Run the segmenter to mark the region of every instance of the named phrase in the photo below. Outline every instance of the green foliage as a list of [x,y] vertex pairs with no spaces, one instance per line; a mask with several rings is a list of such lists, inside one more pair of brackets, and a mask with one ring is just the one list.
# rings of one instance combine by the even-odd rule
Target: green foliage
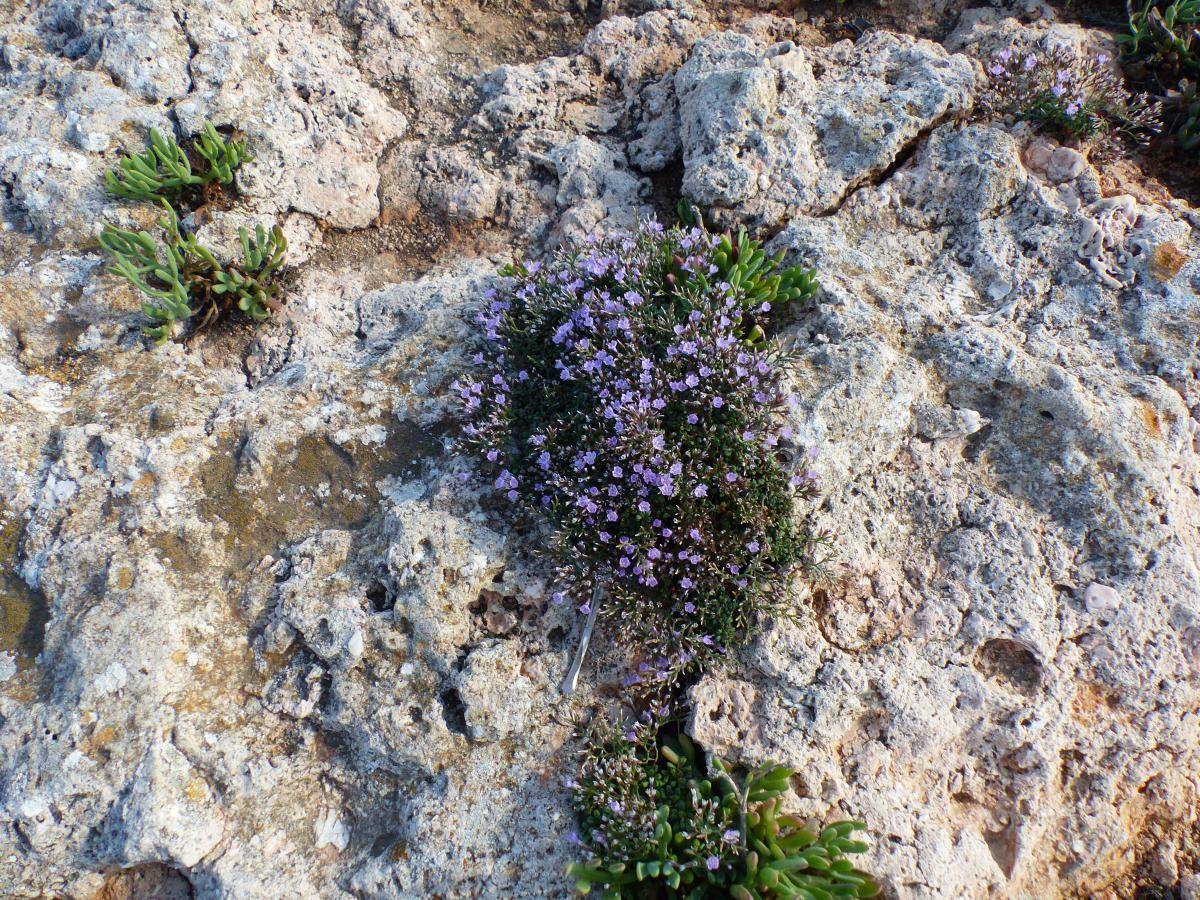
[[580,894],[596,891],[603,900],[626,898],[708,898],[825,900],[876,897],[879,886],[846,857],[868,849],[852,835],[866,826],[856,822],[839,822],[815,832],[799,820],[780,811],[781,798],[795,772],[789,767],[767,763],[738,779],[727,764],[714,759],[710,775],[692,742],[684,734],[665,738],[656,726],[642,724],[621,735],[610,729],[592,738],[574,794],[582,831],[581,843],[595,855],[586,863],[572,863],[567,870]]
[[128,200],[159,202],[166,213],[157,223],[162,231],[162,249],[146,231],[130,231],[106,224],[99,241],[112,258],[108,272],[124,279],[147,298],[141,310],[156,323],[144,329],[158,344],[178,334],[184,324],[193,334],[235,309],[254,322],[265,320],[278,305],[279,286],[274,278],[285,263],[286,241],[280,228],[239,229],[242,260],[223,264],[182,225],[177,210],[189,200],[207,196],[215,185],[231,185],[236,169],[249,158],[242,141],[227,140],[207,121],[192,143],[192,158],[173,140],[152,129],[147,151],[123,158],[116,169],[104,173],[109,193]]
[[1191,152],[1200,149],[1200,103],[1197,99],[1196,79],[1200,77],[1200,0],[1176,0],[1169,2],[1147,0],[1141,7],[1130,11],[1129,32],[1117,37],[1132,74],[1147,83],[1161,96],[1164,120],[1180,149]]
[[1200,74],[1200,0],[1174,0],[1168,3],[1161,0],[1147,0],[1140,8],[1130,13],[1129,32],[1118,36],[1118,41],[1124,54],[1153,68],[1161,83],[1166,84],[1185,74]]
[[561,581],[580,606],[602,581],[604,614],[619,635],[657,661],[638,688],[673,680],[707,660],[726,658],[766,616],[791,614],[790,580],[799,568],[820,575],[832,538],[797,516],[795,503],[816,497],[815,480],[785,424],[787,352],[761,334],[772,308],[812,294],[813,274],[801,269],[783,269],[742,234],[735,243],[697,227],[665,229],[649,222],[636,233],[599,240],[546,261],[509,269],[515,280],[497,292],[481,316],[489,341],[475,359],[480,372],[454,384],[471,419],[464,431],[491,468],[495,487],[508,501],[542,516],[554,529],[548,547],[560,565]]
[[234,171],[244,162],[251,159],[246,152],[244,142],[238,141],[226,141],[209,122],[205,122],[200,134],[193,142],[194,149],[208,164],[207,171],[204,176],[207,181],[216,181],[224,185],[232,184]]
[[[108,272],[123,278],[151,300],[142,304],[143,312],[161,324],[145,328],[146,334],[161,343],[173,334],[175,323],[186,319],[192,315],[188,290],[182,270],[185,262],[185,255],[178,241],[167,243],[163,261],[159,259],[158,248],[152,237],[145,231],[134,232],[107,225],[100,234],[100,243],[112,257]],[[177,223],[174,211],[167,206],[167,218],[159,222],[167,229],[166,222]]]
[[212,292],[219,296],[226,295],[233,299],[238,309],[253,321],[264,321],[277,303],[278,286],[271,277],[284,265],[287,245],[281,229],[277,225],[267,232],[258,224],[253,235],[243,227],[238,230],[243,253],[241,267],[227,266],[217,269]]
[[1178,144],[1183,150],[1192,151],[1200,150],[1200,93],[1195,82],[1183,79],[1177,89],[1168,91],[1164,103],[1164,110],[1170,121]]
[[152,129],[149,148],[143,153],[124,157],[115,169],[104,173],[108,191],[115,196],[134,201],[177,200],[200,194],[207,186],[215,183],[225,185],[232,183],[234,171],[249,158],[243,142],[225,140],[210,123],[206,122],[199,136],[193,140],[192,146],[202,165],[195,171],[188,155],[174,139],[165,137],[156,129]]
[[102,231],[99,242],[112,257],[108,272],[121,277],[149,298],[141,308],[156,324],[144,329],[158,344],[176,335],[185,322],[195,331],[202,329],[234,307],[253,321],[263,321],[277,305],[278,286],[274,277],[285,262],[286,241],[278,225],[268,232],[260,224],[253,233],[242,227],[239,232],[243,252],[241,262],[222,265],[209,250],[200,244],[193,233],[183,230],[175,210],[164,200],[165,213],[158,223],[163,232],[162,253],[153,238],[145,231],[134,232],[108,225]]
[[[677,256],[673,260],[673,276],[684,280],[688,288],[706,293],[722,282],[729,284],[738,293],[745,319],[743,325],[746,342],[760,347],[766,342],[762,323],[766,314],[790,304],[810,300],[818,288],[815,271],[798,266],[786,267],[782,265],[784,251],[768,258],[759,241],[751,239],[744,228],[739,228],[736,235],[727,230],[712,249],[710,260],[717,270],[712,273],[698,272],[685,274],[680,268],[684,260]],[[685,226],[705,229],[702,217],[694,205],[685,199],[676,205],[677,215]]]

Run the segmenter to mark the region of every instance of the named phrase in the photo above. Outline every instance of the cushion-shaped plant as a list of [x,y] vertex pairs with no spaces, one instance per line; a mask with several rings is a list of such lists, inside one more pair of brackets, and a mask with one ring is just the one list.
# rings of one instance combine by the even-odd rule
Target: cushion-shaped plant
[[465,431],[491,466],[496,489],[514,504],[540,512],[555,528],[551,547],[569,590],[587,614],[594,584],[602,585],[604,610],[655,665],[678,669],[721,653],[738,641],[760,613],[788,609],[786,583],[796,566],[819,571],[830,540],[796,515],[794,501],[815,496],[814,476],[806,471],[791,477],[785,464],[802,455],[781,423],[786,404],[780,376],[789,356],[761,327],[777,306],[810,296],[815,286],[810,271],[784,268],[744,235],[716,237],[700,227],[667,229],[650,222],[632,235],[598,240],[578,251],[564,251],[546,263],[512,267],[481,319],[488,341],[474,358],[480,372],[455,384],[470,421]]
[[866,826],[847,820],[816,831],[780,810],[781,798],[795,772],[789,767],[766,763],[739,779],[724,762],[714,759],[711,774],[706,772],[697,750],[686,736],[665,737],[657,725],[640,723],[623,734],[612,730],[593,736],[586,749],[581,774],[573,789],[580,823],[579,843],[593,855],[588,862],[571,864],[567,871],[581,894],[597,891],[602,898],[707,898],[823,900],[876,897],[879,885],[846,857],[868,849],[852,835]]

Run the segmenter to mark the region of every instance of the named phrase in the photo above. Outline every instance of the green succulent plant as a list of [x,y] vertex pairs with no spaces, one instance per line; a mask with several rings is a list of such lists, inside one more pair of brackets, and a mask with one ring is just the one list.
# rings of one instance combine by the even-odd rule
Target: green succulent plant
[[231,184],[235,170],[250,158],[242,141],[227,140],[207,121],[191,146],[203,165],[194,170],[188,155],[173,138],[166,137],[156,129],[151,130],[149,147],[145,152],[124,157],[116,168],[105,173],[106,187],[112,195],[125,199],[139,201],[177,200],[188,195],[200,195],[212,184]]
[[1180,148],[1186,151],[1200,151],[1200,93],[1195,82],[1184,78],[1176,89],[1169,90],[1164,99],[1164,110]]
[[[150,299],[142,304],[143,312],[161,324],[145,328],[145,333],[160,343],[173,335],[176,322],[188,319],[192,314],[185,274],[188,258],[186,250],[179,241],[166,243],[164,256],[160,261],[158,245],[146,231],[131,231],[107,225],[101,233],[99,241],[112,258],[108,269],[108,273],[121,277]],[[167,206],[168,219],[175,222],[175,212]]]
[[1119,45],[1127,56],[1152,65],[1160,81],[1165,84],[1184,74],[1200,72],[1200,0],[1174,0],[1170,3],[1159,0],[1145,0],[1141,7],[1136,9],[1128,2],[1129,32],[1118,36]]
[[162,256],[154,239],[145,231],[131,231],[108,225],[101,231],[100,243],[113,259],[107,271],[124,279],[148,298],[141,310],[157,324],[145,327],[144,332],[159,344],[177,335],[185,323],[194,334],[235,308],[253,321],[263,321],[278,307],[279,285],[274,277],[285,263],[286,240],[278,225],[267,232],[260,224],[252,233],[243,227],[239,231],[243,254],[240,262],[223,264],[188,231],[183,230],[175,210],[163,199],[164,215],[158,223],[163,232]]
[[575,794],[584,845],[596,854],[588,862],[571,864],[567,871],[580,895],[595,892],[604,900],[627,898],[705,898],[826,900],[875,897],[880,890],[874,879],[854,866],[847,856],[866,851],[867,845],[852,836],[866,827],[860,822],[837,822],[819,831],[810,830],[799,820],[780,811],[781,798],[795,772],[787,766],[765,763],[739,780],[727,764],[715,758],[709,775],[693,743],[684,735],[664,738],[656,727],[642,725],[623,735],[611,734],[589,745]]
[[193,140],[193,146],[198,155],[207,162],[208,166],[205,176],[208,181],[216,181],[224,185],[232,184],[235,170],[243,163],[252,159],[246,151],[244,142],[234,140],[226,141],[210,122],[205,122],[199,135]]
[[[676,260],[675,276],[684,280],[687,287],[707,292],[711,285],[727,282],[740,291],[743,313],[747,318],[743,328],[746,343],[761,345],[765,343],[764,320],[768,314],[789,304],[809,300],[814,296],[818,287],[815,270],[796,266],[788,267],[782,266],[784,251],[768,256],[762,248],[761,242],[750,238],[743,227],[735,233],[727,230],[719,239],[710,258],[717,271],[685,273],[680,268],[683,260]],[[676,213],[685,226],[705,228],[703,218],[695,206],[685,199],[677,204]]]

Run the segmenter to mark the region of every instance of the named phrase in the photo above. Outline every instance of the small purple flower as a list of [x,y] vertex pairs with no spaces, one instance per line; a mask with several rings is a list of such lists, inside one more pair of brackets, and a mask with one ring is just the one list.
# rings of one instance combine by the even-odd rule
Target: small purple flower
[[705,498],[708,494],[708,487],[704,484],[698,484],[692,491],[692,496],[696,498]]
[[720,860],[718,856],[714,855],[710,855],[706,860],[706,866],[709,871],[716,871],[720,865]]

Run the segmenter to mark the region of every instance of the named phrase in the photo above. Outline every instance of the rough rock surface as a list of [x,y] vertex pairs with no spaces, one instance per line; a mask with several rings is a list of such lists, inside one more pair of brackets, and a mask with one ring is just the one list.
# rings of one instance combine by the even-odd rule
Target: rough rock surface
[[[691,731],[707,749],[750,763],[771,757],[799,767],[792,805],[806,815],[863,817],[873,832],[869,866],[898,898],[1067,897],[1097,892],[1142,862],[1193,891],[1188,851],[1200,765],[1200,250],[1189,208],[1104,189],[1096,164],[1005,124],[967,121],[978,93],[976,53],[1030,25],[993,13],[968,13],[945,45],[882,31],[830,45],[815,25],[773,15],[767,2],[719,22],[704,3],[607,4],[598,23],[567,0],[525,8],[396,0],[344,2],[16,0],[0,4],[0,710],[0,894],[7,896],[388,897],[565,896],[575,717],[612,683],[601,632],[576,698],[557,694],[579,618],[554,604],[535,535],[515,533],[449,450],[449,384],[470,350],[473,313],[498,264],[665,208],[682,189],[725,220],[761,226],[790,260],[816,266],[824,290],[787,328],[801,349],[794,429],[821,452],[822,523],[838,533],[841,556],[832,583],[798,587],[796,621],[772,623],[745,656],[694,685]],[[255,159],[238,176],[239,201],[204,227],[228,237],[242,221],[282,219],[294,244],[285,313],[261,329],[220,329],[189,344],[145,349],[134,295],[105,275],[95,237],[101,222],[147,221],[144,210],[105,197],[100,174],[156,127],[188,136],[206,119],[244,131]]]

